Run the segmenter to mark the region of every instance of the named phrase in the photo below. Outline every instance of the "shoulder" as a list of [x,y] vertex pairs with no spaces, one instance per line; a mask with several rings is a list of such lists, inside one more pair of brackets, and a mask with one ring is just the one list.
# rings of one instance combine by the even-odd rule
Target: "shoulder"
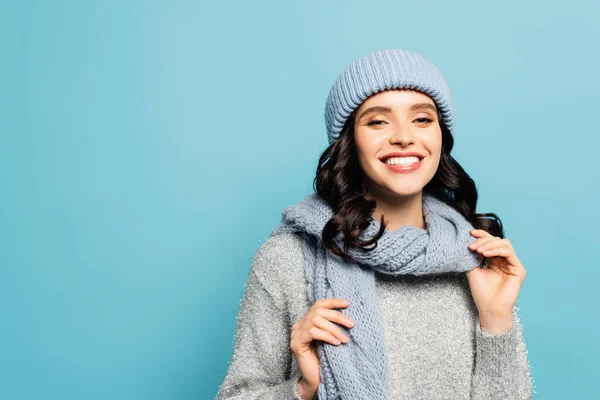
[[278,270],[282,267],[289,263],[296,263],[303,260],[302,245],[302,238],[296,234],[292,233],[284,233],[268,237],[259,247],[256,252],[253,259],[253,268],[255,273],[270,273],[272,269]]
[[281,308],[285,307],[291,293],[300,285],[306,285],[304,274],[304,258],[302,246],[302,239],[299,235],[292,233],[284,233],[272,236],[269,236],[258,248],[253,258],[251,270],[262,285],[272,296]]

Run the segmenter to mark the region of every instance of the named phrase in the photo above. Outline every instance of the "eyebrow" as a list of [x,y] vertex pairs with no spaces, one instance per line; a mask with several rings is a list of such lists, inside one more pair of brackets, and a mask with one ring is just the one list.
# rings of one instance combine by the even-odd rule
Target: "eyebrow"
[[[369,113],[376,112],[380,112],[384,113],[393,111],[389,107],[385,106],[374,106],[368,108],[361,113],[358,120],[359,120],[364,116]],[[421,109],[429,109],[436,112],[435,106],[429,103],[416,103],[411,106],[410,111]]]

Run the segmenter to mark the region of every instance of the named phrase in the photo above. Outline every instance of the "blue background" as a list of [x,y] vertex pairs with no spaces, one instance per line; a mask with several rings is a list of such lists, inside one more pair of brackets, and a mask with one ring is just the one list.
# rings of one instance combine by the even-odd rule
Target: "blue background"
[[600,270],[596,261],[599,191],[598,144],[600,5],[596,1],[490,3],[474,2],[322,1],[217,2],[147,1],[39,1],[5,2],[0,13],[1,76],[0,97],[0,399],[212,399],[225,374],[231,354],[237,313],[253,254],[279,219],[281,210],[309,193],[318,157],[327,145],[323,117],[326,94],[337,75],[355,58],[378,48],[400,47],[422,53],[441,69],[452,87],[456,113],[455,156],[479,186],[478,212],[497,212],[528,274],[518,301],[539,399],[590,399],[600,377],[598,286]]

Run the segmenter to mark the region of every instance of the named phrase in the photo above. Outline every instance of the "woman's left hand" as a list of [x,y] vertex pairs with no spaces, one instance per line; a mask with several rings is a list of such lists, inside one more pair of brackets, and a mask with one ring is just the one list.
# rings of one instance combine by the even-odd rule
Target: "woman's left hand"
[[500,326],[502,322],[507,321],[512,322],[512,310],[517,300],[521,287],[527,272],[516,255],[511,243],[508,239],[494,236],[482,229],[474,229],[469,233],[478,239],[468,246],[472,251],[476,251],[486,257],[488,268],[478,267],[466,273],[469,283],[472,295],[478,309],[482,326],[489,325],[489,329],[497,329],[493,326]]

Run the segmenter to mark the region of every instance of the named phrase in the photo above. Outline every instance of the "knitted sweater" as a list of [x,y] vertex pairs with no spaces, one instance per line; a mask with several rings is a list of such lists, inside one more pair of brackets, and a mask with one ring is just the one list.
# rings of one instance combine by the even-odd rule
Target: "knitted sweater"
[[[517,305],[513,309],[513,329],[504,333],[494,333],[481,329],[477,310],[469,289],[465,273],[450,273],[422,276],[388,276],[375,271],[376,290],[384,326],[385,347],[389,362],[389,400],[447,399],[466,400],[511,400],[532,399],[534,386]],[[268,238],[258,249],[253,259],[237,319],[233,355],[226,375],[217,393],[216,400],[289,400],[303,400],[297,391],[297,383],[302,376],[290,348],[291,326],[305,315],[310,307],[307,294],[307,283],[304,273],[304,260],[300,236],[289,233]]]

